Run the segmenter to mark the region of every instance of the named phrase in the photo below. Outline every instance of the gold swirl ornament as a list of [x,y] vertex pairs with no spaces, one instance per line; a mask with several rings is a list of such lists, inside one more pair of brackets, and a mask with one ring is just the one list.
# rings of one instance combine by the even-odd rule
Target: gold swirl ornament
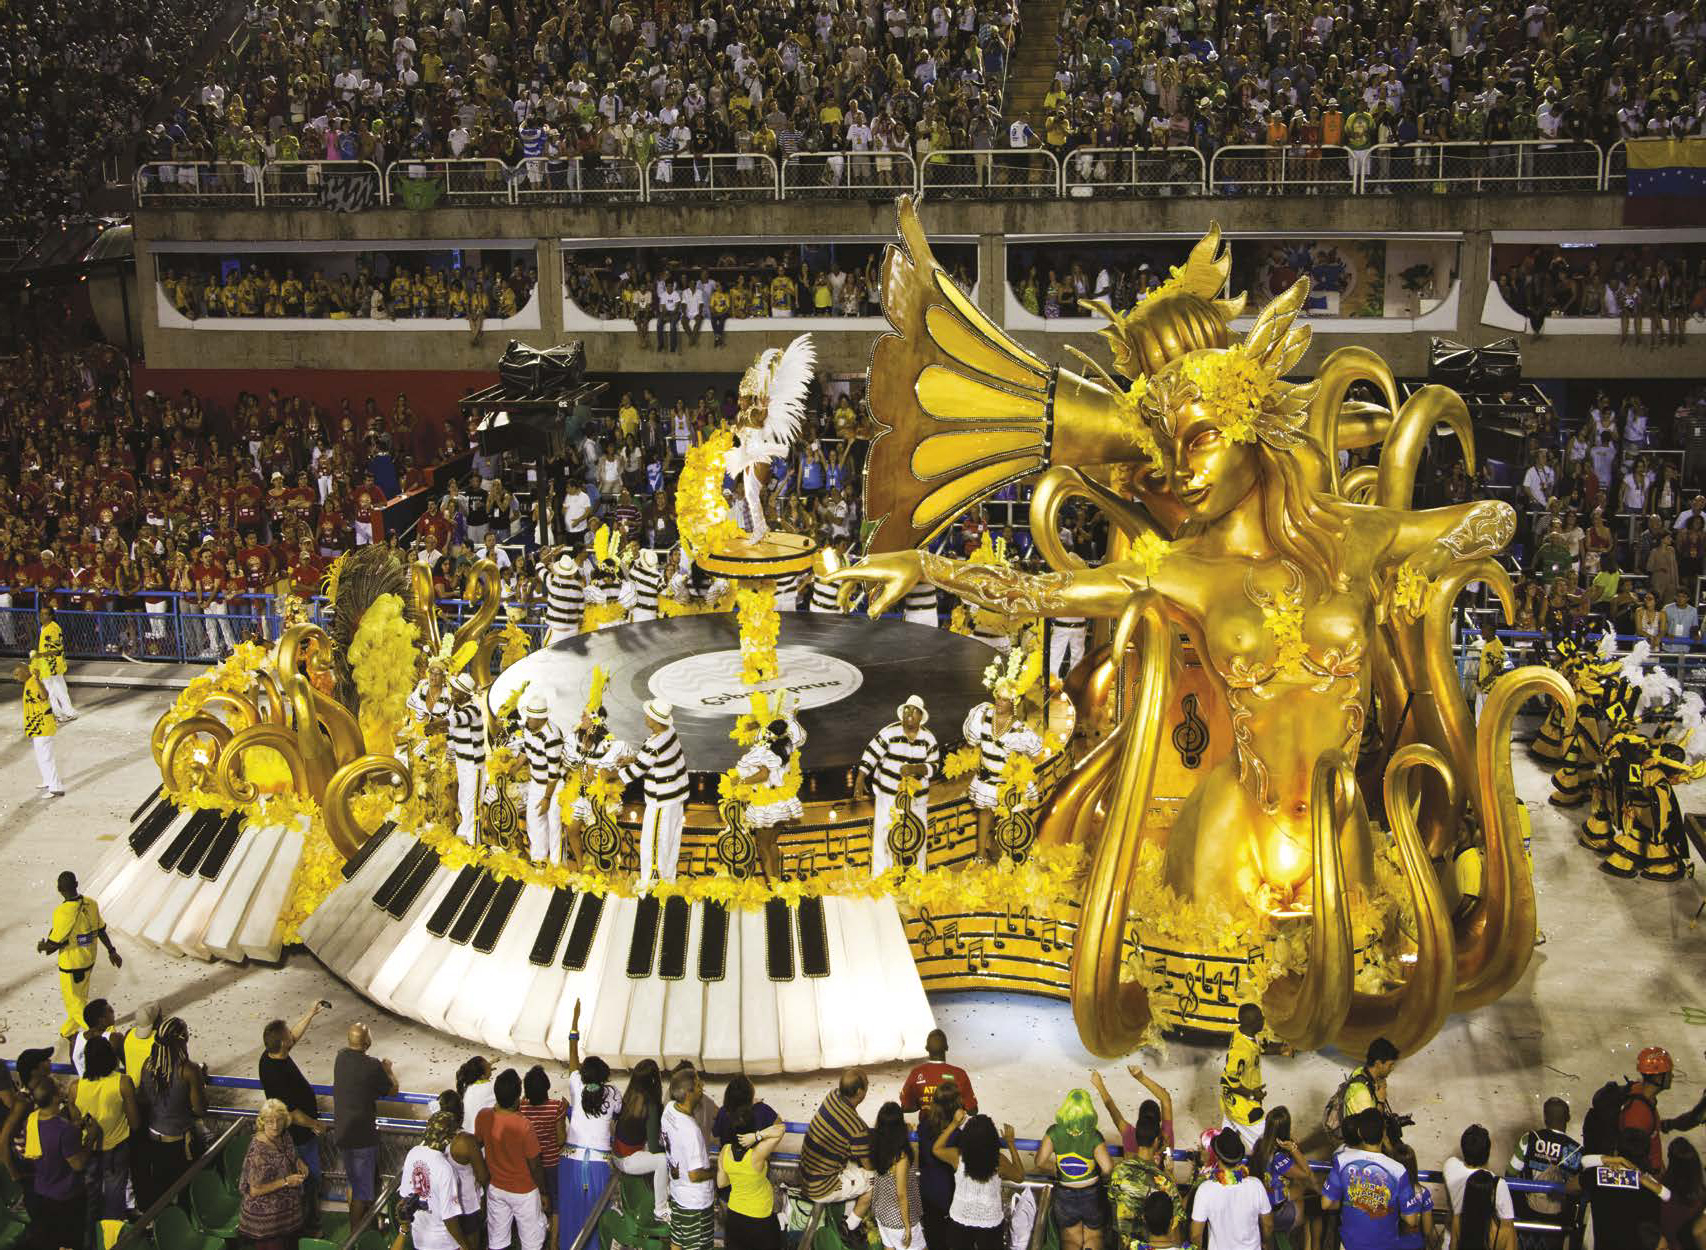
[[449,668],[452,673],[460,671],[472,662],[477,652],[477,643],[495,621],[502,607],[501,578],[496,563],[490,560],[479,560],[470,571],[464,584],[464,599],[476,604],[475,613],[452,634]]
[[242,771],[242,760],[249,751],[262,748],[275,751],[284,759],[291,775],[292,791],[299,796],[308,797],[308,771],[294,734],[283,727],[271,724],[256,724],[237,732],[224,747],[218,759],[214,774],[214,788],[239,804],[247,804],[257,801],[261,792]]
[[[181,719],[165,734],[160,755],[160,765],[163,787],[170,792],[179,788],[180,766],[183,778],[190,789],[203,789],[209,786],[221,754],[233,735],[233,731],[222,721],[215,717],[198,713]],[[212,745],[211,755],[205,761],[196,762],[193,755],[180,759],[185,751],[193,751],[202,739]]]
[[306,773],[309,795],[321,799],[332,776],[341,765],[365,753],[365,742],[358,725],[348,709],[316,687],[311,677],[332,670],[333,644],[328,634],[316,624],[301,623],[288,626],[279,640],[279,665],[281,686],[291,709],[291,719]]
[[327,785],[322,803],[322,811],[328,835],[337,851],[347,860],[355,855],[369,836],[352,812],[353,799],[371,783],[386,781],[402,790],[400,798],[406,798],[414,790],[411,771],[390,754],[363,754],[340,767]]

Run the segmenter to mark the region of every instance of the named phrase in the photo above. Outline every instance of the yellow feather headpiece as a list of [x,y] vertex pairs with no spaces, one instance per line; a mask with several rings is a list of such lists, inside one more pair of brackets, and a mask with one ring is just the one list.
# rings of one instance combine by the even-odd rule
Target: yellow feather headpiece
[[608,671],[602,666],[595,666],[592,675],[586,707],[587,714],[598,717],[602,714],[605,691],[609,676]]

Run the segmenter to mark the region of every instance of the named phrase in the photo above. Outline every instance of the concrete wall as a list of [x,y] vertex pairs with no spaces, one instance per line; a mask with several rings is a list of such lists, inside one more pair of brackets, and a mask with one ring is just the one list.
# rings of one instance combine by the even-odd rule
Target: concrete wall
[[[520,334],[527,342],[550,346],[563,338],[560,239],[785,242],[816,237],[896,237],[891,203],[776,203],[716,205],[631,205],[560,208],[435,209],[421,214],[395,210],[340,215],[319,210],[139,211],[136,215],[137,272],[147,364],[160,369],[490,370],[503,344],[490,333],[478,344],[464,332],[233,331],[162,328],[153,300],[157,242],[254,243],[371,242],[439,240],[529,240],[538,250],[540,329]],[[1004,303],[1005,240],[1014,236],[1094,237],[1195,236],[1214,219],[1231,235],[1266,233],[1302,237],[1427,233],[1461,235],[1460,284],[1454,323],[1433,330],[1461,342],[1486,343],[1507,332],[1481,323],[1490,248],[1494,231],[1557,230],[1580,236],[1617,234],[1623,229],[1624,198],[1615,194],[1523,197],[1256,197],[1240,199],[1060,200],[984,203],[927,200],[920,211],[932,237],[976,238],[980,249],[980,305],[1000,322]],[[1576,334],[1560,322],[1543,339],[1523,336],[1525,373],[1535,378],[1706,376],[1706,333],[1660,355],[1621,350],[1605,338]],[[731,331],[725,348],[711,348],[710,335],[666,360],[670,372],[734,373],[762,348],[791,338],[792,329]],[[1425,374],[1430,332],[1378,333],[1359,325],[1352,334],[1318,331],[1305,370],[1338,346],[1361,341],[1381,352],[1401,377]],[[654,353],[641,350],[633,332],[584,335],[591,371],[651,373],[664,365]],[[839,329],[828,319],[815,333],[820,360],[831,373],[863,372],[875,337],[872,328]],[[1102,344],[1087,320],[1083,333],[1014,332],[1016,337],[1050,361],[1064,359],[1066,344],[1104,359]]]

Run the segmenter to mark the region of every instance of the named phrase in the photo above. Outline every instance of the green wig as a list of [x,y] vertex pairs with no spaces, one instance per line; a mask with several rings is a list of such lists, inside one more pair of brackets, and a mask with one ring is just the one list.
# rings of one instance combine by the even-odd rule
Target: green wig
[[1091,1094],[1085,1089],[1075,1088],[1066,1095],[1056,1114],[1055,1123],[1069,1133],[1076,1134],[1096,1131],[1098,1123],[1097,1115]]

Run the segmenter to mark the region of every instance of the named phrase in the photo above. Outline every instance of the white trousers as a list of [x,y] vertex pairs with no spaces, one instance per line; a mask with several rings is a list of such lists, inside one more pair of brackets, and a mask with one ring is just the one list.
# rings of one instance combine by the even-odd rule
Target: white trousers
[[656,609],[636,607],[630,612],[629,622],[651,621],[659,618]]
[[935,608],[925,609],[905,610],[902,614],[903,621],[934,627],[940,627],[939,614]]
[[639,1151],[626,1156],[612,1155],[611,1162],[617,1171],[636,1176],[651,1175],[654,1192],[654,1216],[666,1220],[669,1211],[668,1198],[669,1177],[666,1156],[660,1153],[644,1151]]
[[459,817],[457,836],[472,846],[477,842],[479,803],[482,784],[482,765],[457,759],[455,763]]
[[44,677],[43,683],[53,713],[57,718],[74,719],[77,714],[70,700],[66,678],[62,675]]
[[512,1244],[511,1228],[512,1222],[522,1250],[542,1250],[547,1232],[547,1221],[538,1190],[522,1194],[504,1190],[490,1184],[487,1189],[486,1200],[487,1242],[489,1250],[504,1250]]
[[1082,629],[1065,630],[1053,629],[1050,635],[1050,649],[1047,676],[1051,679],[1059,675],[1063,657],[1068,659],[1068,669],[1075,668],[1083,659],[1086,643],[1086,632]]
[[541,783],[530,781],[527,788],[526,801],[526,825],[528,834],[530,859],[555,863],[561,860],[562,830],[561,805],[555,801],[555,789],[547,796],[547,787]]
[[53,735],[44,735],[31,738],[42,786],[52,792],[62,792],[63,788],[56,761]]
[[653,870],[653,854],[655,846],[657,876],[663,881],[675,881],[684,821],[685,798],[662,803],[647,800],[644,808],[639,849],[640,862],[638,883],[642,888],[651,881]]
[[[872,841],[872,876],[880,876],[893,866],[894,861],[889,849],[887,835],[896,804],[895,798],[875,790],[873,794],[875,808]],[[928,830],[928,816],[927,795],[922,793],[911,799],[911,809]],[[917,867],[922,871],[925,867],[926,845],[921,847],[916,858]]]

